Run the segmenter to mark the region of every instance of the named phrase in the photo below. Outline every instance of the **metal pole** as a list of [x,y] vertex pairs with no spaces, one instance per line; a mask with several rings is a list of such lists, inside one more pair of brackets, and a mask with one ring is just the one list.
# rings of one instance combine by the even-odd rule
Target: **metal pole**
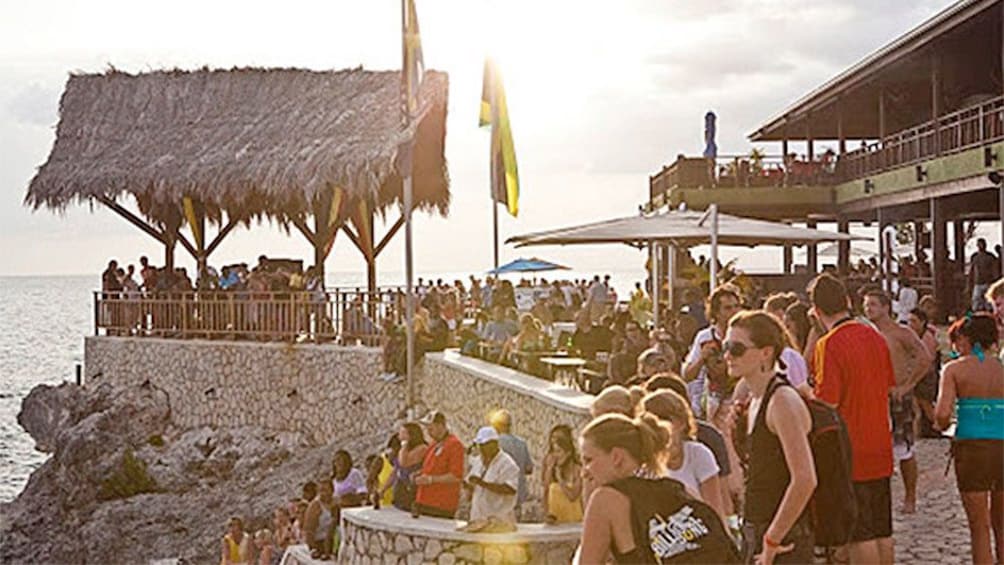
[[653,329],[658,329],[660,320],[659,305],[659,298],[661,293],[659,261],[658,260],[659,248],[656,243],[649,241],[648,245],[648,249],[650,257],[650,276],[651,286],[650,290],[652,299],[653,315]]
[[492,200],[493,222],[493,241],[494,245],[493,268],[497,271],[499,267],[499,248],[498,225],[498,204],[495,200],[493,194]]
[[670,311],[673,311],[675,307],[675,295],[674,290],[676,267],[676,257],[677,249],[675,245],[666,244],[662,246],[666,257],[668,289],[667,298],[667,305]]
[[718,263],[718,208],[717,204],[711,204],[709,208],[711,223],[711,256],[709,268],[710,278],[710,283],[709,292],[713,292],[718,285],[717,279],[718,279],[717,267]]
[[[1003,179],[998,188],[999,203],[998,204],[999,208],[1000,232],[1002,249],[1004,246],[1004,181]],[[1001,254],[1002,272],[1004,272],[1004,253]],[[964,256],[960,261],[961,266],[965,264]]]
[[[409,417],[413,417],[416,403],[415,398],[414,367],[415,360],[414,321],[415,308],[413,292],[413,258],[412,251],[413,245],[412,222],[413,195],[412,178],[412,162],[413,152],[412,141],[407,146],[406,173],[403,179],[403,200],[405,224],[405,260],[406,290],[406,369],[407,391],[407,406]],[[404,43],[407,29],[406,14],[406,1],[402,0],[401,4],[402,22],[402,39]],[[410,111],[406,107],[405,112],[406,124],[411,120]],[[402,74],[409,71],[402,65]],[[402,49],[407,50],[406,43]]]

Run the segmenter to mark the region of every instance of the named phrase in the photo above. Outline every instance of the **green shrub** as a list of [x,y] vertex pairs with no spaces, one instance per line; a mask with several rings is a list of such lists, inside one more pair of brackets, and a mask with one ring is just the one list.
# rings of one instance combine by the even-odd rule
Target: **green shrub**
[[141,459],[137,458],[131,448],[127,448],[124,452],[120,464],[111,475],[102,481],[99,491],[99,498],[106,500],[126,498],[142,493],[157,491],[157,484],[147,471],[146,463]]

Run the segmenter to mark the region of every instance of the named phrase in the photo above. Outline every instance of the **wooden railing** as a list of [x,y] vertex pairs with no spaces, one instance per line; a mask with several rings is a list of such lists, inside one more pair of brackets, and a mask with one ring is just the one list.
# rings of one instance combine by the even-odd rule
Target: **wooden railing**
[[147,293],[139,292],[94,292],[94,335],[150,337],[220,339],[301,342],[334,342],[345,344],[379,345],[386,325],[390,323],[400,323],[405,303],[404,294],[400,289],[388,288],[372,293],[360,290],[337,290],[326,292],[270,292],[228,291]]
[[842,181],[854,180],[876,173],[913,164],[929,158],[955,153],[1004,139],[1004,97],[997,97],[979,104],[965,108],[892,135],[842,156],[837,162],[837,176]]

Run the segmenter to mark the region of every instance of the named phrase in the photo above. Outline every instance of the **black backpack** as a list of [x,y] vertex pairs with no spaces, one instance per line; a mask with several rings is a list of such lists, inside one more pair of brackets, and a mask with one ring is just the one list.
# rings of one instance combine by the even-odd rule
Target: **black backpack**
[[638,562],[663,564],[684,563],[731,564],[741,562],[736,545],[717,514],[710,506],[688,494],[680,482],[669,478],[651,479],[630,477],[616,481],[608,485],[630,498],[632,530],[639,553]]
[[812,427],[808,437],[813,456],[817,479],[817,485],[809,505],[816,546],[842,546],[849,542],[857,519],[857,508],[852,476],[852,454],[850,440],[845,423],[837,411],[818,399],[805,400],[812,419]]

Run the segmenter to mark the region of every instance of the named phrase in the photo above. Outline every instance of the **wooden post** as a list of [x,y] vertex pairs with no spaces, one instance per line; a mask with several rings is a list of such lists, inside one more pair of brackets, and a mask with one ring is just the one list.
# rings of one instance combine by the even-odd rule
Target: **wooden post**
[[168,214],[164,221],[164,227],[163,231],[165,248],[165,268],[169,271],[173,271],[175,263],[175,249],[178,239],[178,233],[181,223],[181,217],[180,213],[176,211],[168,212]]
[[879,244],[878,248],[879,256],[879,264],[881,279],[883,282],[883,287],[885,286],[887,265],[886,267],[888,250],[886,249],[885,240],[883,233],[884,224],[883,211],[881,207],[876,210],[877,228],[877,240]]
[[842,98],[838,98],[836,103],[837,105],[837,126],[838,148],[838,155],[843,156],[846,152],[846,139],[843,120],[844,120],[843,105]]
[[375,231],[373,206],[367,206],[369,227],[367,238],[368,238],[367,247],[371,252],[367,258],[367,276],[369,299],[374,301],[377,289],[376,262],[377,257],[374,236]]
[[329,244],[338,232],[332,228],[330,219],[332,200],[334,196],[334,188],[328,187],[329,189],[323,190],[313,202],[314,227],[312,243],[314,250],[314,267],[316,275],[321,283],[321,287],[325,288],[325,272],[324,263]]
[[941,154],[940,133],[940,125],[938,119],[940,115],[941,83],[940,57],[936,51],[933,51],[931,58],[931,118],[934,122],[934,152],[937,156]]
[[[811,277],[818,273],[818,248],[816,244],[809,244],[807,247],[807,272]],[[817,226],[817,222],[809,220],[806,224],[808,228],[815,229]]]
[[879,137],[880,141],[884,140],[886,133],[886,119],[885,96],[885,87],[880,87],[878,98]]
[[807,161],[812,162],[814,158],[814,141],[811,129],[810,120],[810,116],[806,115],[806,122],[805,131],[807,142]]
[[784,130],[782,142],[782,162],[784,173],[783,182],[783,186],[787,187],[789,184],[789,165],[788,161],[789,147],[789,143],[787,131],[787,126]]
[[[850,241],[842,240],[838,242],[838,271],[840,275],[845,276],[850,272]],[[846,217],[838,217],[838,232],[846,234],[849,233],[849,223]]]
[[946,220],[945,216],[944,205],[939,198],[931,198],[929,202],[932,225],[931,252],[931,267],[933,278],[933,294],[939,309],[936,322],[944,321],[945,302],[948,298],[948,289],[945,283],[947,270]]

